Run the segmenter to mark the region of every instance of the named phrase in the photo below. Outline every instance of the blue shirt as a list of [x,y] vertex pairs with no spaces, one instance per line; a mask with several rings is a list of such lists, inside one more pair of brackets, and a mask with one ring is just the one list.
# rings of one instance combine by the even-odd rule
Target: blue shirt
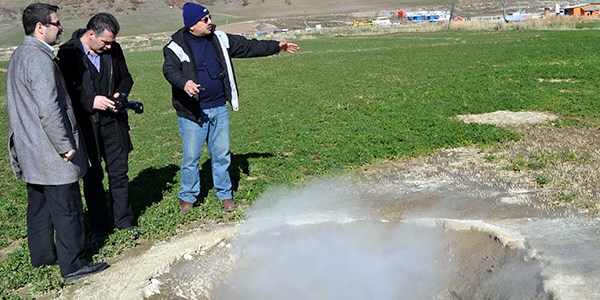
[[192,50],[195,60],[197,68],[197,82],[202,86],[198,96],[200,103],[200,108],[205,109],[226,105],[226,96],[224,86],[224,79],[226,74],[222,69],[215,49],[209,39],[205,37],[198,37],[186,32],[185,36]]
[[88,49],[83,43],[80,38],[80,41],[87,57],[92,63],[95,67],[98,72],[100,72],[100,56],[97,54],[89,50]]

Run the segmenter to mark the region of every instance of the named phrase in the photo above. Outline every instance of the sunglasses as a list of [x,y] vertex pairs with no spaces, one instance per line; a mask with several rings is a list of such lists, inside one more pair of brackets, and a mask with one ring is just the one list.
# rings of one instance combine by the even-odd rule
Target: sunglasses
[[203,23],[207,23],[209,19],[213,20],[212,19],[210,14],[206,16],[199,20],[202,21]]
[[48,22],[48,25],[53,25],[57,27],[62,27],[61,23],[59,22],[61,21],[57,21],[55,22]]

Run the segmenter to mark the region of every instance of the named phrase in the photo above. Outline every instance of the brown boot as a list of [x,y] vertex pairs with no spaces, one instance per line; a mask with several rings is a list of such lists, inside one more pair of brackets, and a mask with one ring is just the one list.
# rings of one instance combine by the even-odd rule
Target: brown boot
[[193,207],[193,203],[186,202],[181,199],[179,199],[179,203],[181,208],[179,214],[182,215],[183,215],[189,210]]
[[226,212],[230,212],[235,210],[236,209],[236,205],[233,201],[232,199],[226,199],[222,201],[223,209]]

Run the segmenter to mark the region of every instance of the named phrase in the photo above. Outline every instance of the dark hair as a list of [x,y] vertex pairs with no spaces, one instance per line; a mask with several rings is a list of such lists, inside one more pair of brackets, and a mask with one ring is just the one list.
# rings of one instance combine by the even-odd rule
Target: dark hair
[[91,30],[97,35],[102,35],[105,29],[112,33],[116,36],[120,32],[120,27],[118,22],[114,16],[108,13],[100,13],[93,16],[89,21],[86,26],[86,30]]
[[58,6],[44,3],[35,3],[26,7],[22,15],[22,21],[24,30],[26,35],[31,35],[34,33],[36,24],[39,22],[46,25],[51,22],[51,14],[57,12],[59,8]]

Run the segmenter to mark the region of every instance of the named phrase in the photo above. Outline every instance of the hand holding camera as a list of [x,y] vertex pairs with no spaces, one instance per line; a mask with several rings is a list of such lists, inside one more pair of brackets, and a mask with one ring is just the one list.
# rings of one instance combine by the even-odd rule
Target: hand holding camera
[[128,100],[127,93],[121,92],[123,93],[116,93],[119,95],[116,97],[107,97],[110,99],[114,102],[114,108],[116,112],[120,112],[125,111],[129,109],[133,110],[136,114],[140,114],[144,112],[144,110],[143,103],[133,100]]
[[93,107],[95,110],[104,111],[108,111],[117,112],[114,105],[115,103],[114,101],[104,96],[98,95],[94,97]]

